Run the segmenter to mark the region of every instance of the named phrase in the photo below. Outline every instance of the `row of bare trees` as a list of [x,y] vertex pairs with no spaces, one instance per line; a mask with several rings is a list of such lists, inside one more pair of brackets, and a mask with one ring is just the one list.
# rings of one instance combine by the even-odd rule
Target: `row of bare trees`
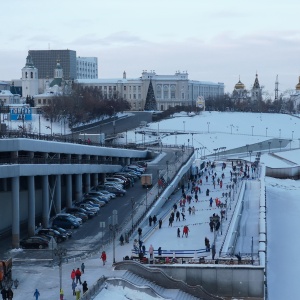
[[72,89],[72,93],[68,95],[62,95],[53,97],[50,103],[42,108],[42,113],[53,122],[65,119],[68,123],[71,129],[79,125],[91,122],[93,120],[100,119],[105,116],[109,116],[110,117],[119,112],[122,112],[130,109],[130,103],[119,97],[117,93],[108,98],[103,95],[100,91],[90,87],[83,87],[75,84]]

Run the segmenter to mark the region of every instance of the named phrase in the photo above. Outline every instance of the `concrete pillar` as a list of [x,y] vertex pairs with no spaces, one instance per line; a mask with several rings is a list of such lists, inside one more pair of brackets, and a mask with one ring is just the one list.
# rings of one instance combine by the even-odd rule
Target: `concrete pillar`
[[66,177],[66,207],[68,207],[68,208],[72,206],[72,199],[73,201],[72,196],[72,176],[71,174],[67,174]]
[[47,228],[49,225],[49,190],[48,175],[44,175],[43,177],[42,175],[42,199],[43,203],[42,208],[42,223],[43,227]]
[[76,174],[76,175],[75,179],[76,177],[75,192],[75,199],[76,201],[80,201],[82,197],[82,174]]
[[105,178],[105,173],[101,173],[100,175],[99,173],[99,180],[102,184],[104,182]]
[[35,185],[34,176],[28,176],[27,180],[28,184],[28,234],[29,236],[33,236],[35,233]]
[[12,180],[12,247],[15,248],[19,248],[20,232],[20,221],[19,202],[19,196],[20,184],[19,177],[13,177]]
[[126,158],[126,165],[130,165],[130,162],[131,164],[130,158]]
[[7,178],[3,178],[2,181],[2,187],[4,192],[7,192],[8,190],[7,182]]
[[94,173],[93,176],[93,185],[95,188],[98,184],[98,180],[99,182],[98,177],[98,173]]
[[91,185],[91,177],[90,179],[91,174],[90,173],[86,173],[85,176],[85,181],[84,192],[87,193],[90,191]]
[[56,175],[56,181],[54,195],[55,206],[57,213],[60,213],[61,211],[61,180],[61,175]]

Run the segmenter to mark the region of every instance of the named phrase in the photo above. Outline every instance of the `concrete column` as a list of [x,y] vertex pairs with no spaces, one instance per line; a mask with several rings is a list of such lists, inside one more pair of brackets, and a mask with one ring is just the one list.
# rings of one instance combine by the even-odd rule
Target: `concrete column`
[[28,182],[28,234],[29,236],[33,236],[35,233],[35,185],[34,176],[28,176],[27,180]]
[[60,213],[61,211],[61,175],[56,175],[56,182],[54,196],[55,206],[57,213]]
[[100,175],[99,173],[99,181],[101,181],[103,183],[105,179],[105,173],[101,173]]
[[72,205],[72,176],[71,174],[67,174],[66,177],[66,207],[71,207]]
[[12,180],[12,247],[15,248],[19,248],[20,232],[20,221],[19,202],[19,196],[20,184],[19,177],[13,177]]
[[42,175],[42,199],[43,203],[42,208],[42,223],[43,227],[47,228],[49,225],[49,190],[48,175],[44,175],[43,177]]
[[76,174],[76,178],[75,195],[75,199],[76,201],[80,201],[82,197],[82,174]]
[[85,176],[85,181],[84,192],[86,193],[90,191],[91,185],[91,177],[90,179],[91,174],[90,173],[86,173]]
[[131,164],[130,158],[126,158],[126,165],[130,165],[130,162]]
[[4,192],[6,192],[8,189],[7,182],[7,178],[3,178],[2,181],[2,187]]
[[98,180],[99,182],[98,177],[98,173],[94,173],[93,176],[93,185],[95,188],[98,184]]

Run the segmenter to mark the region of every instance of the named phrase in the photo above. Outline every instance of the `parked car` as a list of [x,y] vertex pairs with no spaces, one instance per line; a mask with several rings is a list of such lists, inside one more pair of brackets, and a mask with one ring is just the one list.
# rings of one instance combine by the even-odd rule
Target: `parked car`
[[106,177],[105,179],[105,183],[109,182],[110,184],[110,182],[114,183],[121,184],[122,188],[125,188],[126,186],[126,181],[119,178],[111,177]]
[[42,236],[45,235],[52,236],[58,244],[59,243],[63,241],[67,240],[68,236],[65,234],[63,234],[56,230],[49,228],[43,228],[45,229],[40,229],[37,234]]
[[45,238],[40,236],[34,236],[32,237],[31,237],[24,239],[21,240],[20,243],[21,248],[34,249],[44,249],[49,247],[49,243],[48,239]]
[[82,212],[76,211],[78,212],[71,212],[70,214],[76,217],[77,218],[83,219],[82,220],[82,222],[85,222],[89,219],[87,214],[86,214]]
[[69,238],[71,238],[73,233],[71,230],[67,230],[63,228],[56,226],[52,226],[51,228],[58,231],[62,234],[68,235],[66,236]]
[[66,208],[66,213],[68,213],[72,214],[74,212],[81,212],[87,215],[89,219],[90,218],[91,218],[95,216],[95,213],[91,211],[88,211],[82,208],[78,207],[72,207],[70,208]]
[[126,194],[126,190],[123,189],[115,186],[108,186],[106,187],[109,192],[113,192],[114,193],[118,196],[124,196]]
[[82,219],[78,217],[75,217],[74,215],[67,213],[60,213],[56,215],[59,216],[67,218],[70,218],[77,222],[81,225],[82,225]]
[[123,180],[124,182],[123,186],[126,188],[129,188],[131,185],[131,181],[130,179],[125,177],[125,176],[118,174],[113,174],[112,176],[113,178],[117,178]]
[[89,204],[94,207],[96,208],[100,208],[100,207],[105,205],[106,204],[105,202],[101,202],[96,199],[92,198],[85,198],[83,199],[82,199],[81,203],[85,203]]
[[123,189],[123,184],[122,184],[115,182],[105,182],[104,185],[106,187],[114,187],[118,188]]
[[100,200],[104,200],[105,199],[108,203],[111,198],[111,196],[103,193],[100,191],[91,191],[87,193],[86,196],[95,196],[99,197]]
[[88,199],[101,206],[103,206],[109,202],[108,197],[105,197],[97,195],[91,195],[87,194],[85,195],[84,195],[83,199]]
[[111,198],[109,199],[113,199],[116,198],[116,195],[113,193],[108,192],[110,191],[105,190],[101,190],[101,193],[109,197]]
[[61,216],[57,215],[53,220],[52,222],[52,226],[56,226],[61,227],[65,229],[66,228],[72,229],[77,228],[79,228],[80,224],[75,220],[73,218]]
[[78,205],[76,206],[86,209],[84,210],[92,211],[97,214],[99,213],[100,209],[92,206],[91,205],[87,203],[83,203],[79,202],[80,203],[75,203],[75,205]]

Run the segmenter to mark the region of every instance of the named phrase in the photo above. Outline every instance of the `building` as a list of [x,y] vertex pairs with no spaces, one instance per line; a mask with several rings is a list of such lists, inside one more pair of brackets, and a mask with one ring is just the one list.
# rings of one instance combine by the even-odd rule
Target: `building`
[[224,84],[202,81],[189,80],[187,72],[182,72],[178,71],[173,75],[159,75],[152,71],[144,70],[140,78],[127,79],[125,70],[122,78],[112,79],[79,79],[75,81],[81,85],[96,88],[103,94],[104,98],[121,97],[129,102],[131,105],[132,110],[144,110],[145,102],[149,85],[151,80],[157,104],[158,110],[165,110],[171,107],[180,106],[195,106],[199,95],[205,98],[212,97],[224,96]]
[[293,103],[294,109],[295,110],[298,112],[300,111],[300,75],[299,77],[299,81],[295,87],[295,92],[291,95],[291,99]]
[[97,79],[98,77],[98,59],[95,57],[82,57],[78,56],[76,61],[77,69],[77,79]]
[[45,79],[51,77],[53,73],[53,71],[56,67],[57,62],[59,59],[62,69],[63,67],[65,78],[73,80],[77,78],[76,69],[76,51],[67,49],[68,50],[29,50],[29,55],[31,56],[34,66],[38,69],[39,75],[38,79]]
[[22,97],[26,98],[27,97],[31,97],[37,94],[38,92],[39,81],[38,76],[38,70],[34,65],[32,59],[32,57],[28,54],[25,65],[22,69]]
[[247,100],[249,96],[245,86],[241,81],[239,77],[239,80],[235,85],[234,89],[232,93],[232,99],[235,101],[240,101]]

